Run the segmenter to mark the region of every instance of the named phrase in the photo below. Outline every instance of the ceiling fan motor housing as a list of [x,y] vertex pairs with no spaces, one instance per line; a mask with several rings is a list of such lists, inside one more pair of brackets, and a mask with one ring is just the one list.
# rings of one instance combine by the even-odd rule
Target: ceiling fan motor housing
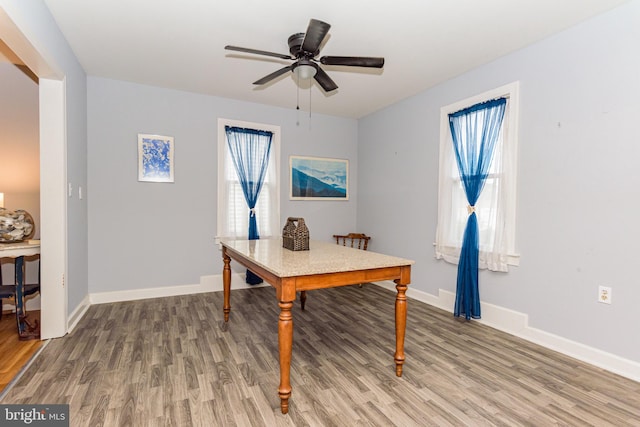
[[295,33],[288,38],[288,42],[289,50],[292,56],[296,58],[308,57],[311,58],[319,53],[319,49],[314,52],[305,52],[301,50],[302,45],[305,37],[305,33]]

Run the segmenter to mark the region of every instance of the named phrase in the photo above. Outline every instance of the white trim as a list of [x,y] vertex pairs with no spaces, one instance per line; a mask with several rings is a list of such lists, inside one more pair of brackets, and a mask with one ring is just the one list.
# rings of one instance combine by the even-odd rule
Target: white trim
[[[27,315],[31,311],[40,311],[40,293],[36,293],[38,294],[27,296],[25,297],[24,302],[25,303],[24,308]],[[8,312],[15,313],[15,304],[12,299],[10,300],[6,299],[2,299],[2,312]],[[7,300],[10,302],[3,302]]]
[[90,298],[87,294],[80,303],[72,313],[68,316],[67,325],[67,332],[70,333],[72,332],[91,306]]
[[46,297],[41,300],[41,335],[42,339],[60,337],[66,334],[68,309],[67,285],[65,281],[68,269],[67,262],[67,221],[66,176],[67,172],[66,133],[66,87],[65,80],[39,79],[40,101],[40,155],[41,161],[40,172],[41,224],[41,291]]
[[[25,297],[24,302],[25,300],[25,310],[28,314],[29,311],[41,310],[41,296],[39,292],[37,294]],[[15,310],[15,305],[14,308]]]
[[[201,276],[199,284],[189,285],[183,285],[167,287],[137,289],[118,291],[95,293],[89,294],[90,304],[98,304],[137,300],[154,298],[194,294],[212,292],[219,292],[223,290],[222,275],[212,275],[210,276]],[[250,285],[246,284],[244,274],[240,274],[232,272],[232,290],[268,286],[270,285],[265,283],[258,285]]]
[[452,140],[448,115],[476,104],[503,97],[507,99],[503,129],[505,135],[502,150],[502,175],[496,220],[496,224],[504,224],[504,230],[500,232],[500,226],[493,232],[497,240],[490,251],[481,250],[479,254],[479,268],[507,272],[510,265],[518,267],[520,255],[516,251],[517,163],[519,112],[519,81],[514,82],[441,107],[440,112],[439,176],[438,195],[438,219],[434,247],[436,258],[457,265],[459,261],[461,242],[451,242],[450,229],[451,222],[458,224],[457,220],[450,219],[457,216],[451,211],[453,187],[448,171],[455,161],[452,146]]
[[9,14],[0,4],[0,38],[23,62],[28,68],[40,78],[47,78],[60,80],[65,76],[50,58],[46,57],[46,52],[42,52],[35,47],[9,15]]
[[[481,302],[482,319],[474,321],[518,337],[606,370],[633,380],[640,382],[640,363],[635,361],[618,356],[532,327],[528,326],[528,315],[495,305]],[[440,288],[437,296],[409,287],[405,295],[409,297],[444,310],[452,314],[455,301],[455,294]],[[376,282],[373,284],[395,291],[395,283],[388,281],[383,282]]]
[[[479,323],[510,334],[606,370],[636,381],[640,381],[640,363],[528,326],[528,315],[492,304],[480,303],[484,319],[474,320]],[[219,292],[223,290],[222,281],[222,275],[201,276],[200,284],[97,293],[91,294],[81,303],[79,307],[69,318],[74,319],[73,328],[86,312],[90,304],[98,304],[210,292]],[[409,287],[406,293],[408,297],[452,313],[455,299],[455,294],[440,288],[437,296]],[[232,290],[269,286],[265,283],[253,286],[245,283],[243,274],[232,273]],[[390,281],[373,282],[373,284],[395,292],[395,284]]]
[[[455,112],[476,104],[501,97],[507,96],[512,100],[515,105],[519,105],[519,81],[516,81],[487,91],[453,103],[441,108],[441,112],[445,112],[447,114]],[[515,117],[511,117],[510,129],[514,132],[514,136],[518,138],[518,114],[514,114]],[[441,129],[441,138],[444,131],[445,135],[449,128],[446,125],[445,129]]]

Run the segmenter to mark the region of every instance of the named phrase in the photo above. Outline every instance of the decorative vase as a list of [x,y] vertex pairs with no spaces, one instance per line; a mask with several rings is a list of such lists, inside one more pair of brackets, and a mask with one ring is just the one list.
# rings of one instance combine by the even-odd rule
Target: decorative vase
[[4,208],[0,208],[0,243],[8,243],[19,242],[30,239],[35,233],[35,224],[32,216],[24,210],[18,210],[12,211]]

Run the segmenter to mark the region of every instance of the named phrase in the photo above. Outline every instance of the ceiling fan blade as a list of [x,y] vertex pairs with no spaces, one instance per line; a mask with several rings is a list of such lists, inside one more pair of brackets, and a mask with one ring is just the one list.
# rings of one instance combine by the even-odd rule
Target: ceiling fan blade
[[293,65],[292,65],[280,69],[252,83],[255,85],[261,85],[267,83],[272,80],[281,75],[293,69]]
[[327,65],[355,66],[363,67],[382,68],[384,65],[384,58],[380,57],[357,57],[335,56],[325,56],[320,59],[320,63]]
[[265,51],[253,49],[234,46],[227,45],[225,48],[227,50],[237,51],[247,53],[276,57],[282,59],[287,59],[291,60],[295,58],[290,57],[292,56],[282,54]]
[[311,19],[308,26],[302,45],[301,49],[306,52],[314,54],[319,49],[320,45],[324,39],[330,29],[331,25],[324,22],[315,19]]
[[326,93],[334,90],[338,88],[337,84],[330,78],[326,72],[319,67],[315,67],[317,68],[317,72],[314,77],[314,78],[323,89]]

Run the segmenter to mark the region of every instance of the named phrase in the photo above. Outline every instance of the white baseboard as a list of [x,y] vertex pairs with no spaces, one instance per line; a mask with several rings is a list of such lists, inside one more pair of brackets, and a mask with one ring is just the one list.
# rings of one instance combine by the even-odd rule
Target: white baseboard
[[[28,296],[25,300],[25,304],[24,308],[26,313],[36,310],[40,310],[40,294]],[[1,308],[0,308],[3,312],[7,311],[13,313],[15,316],[16,309],[14,301],[10,300],[9,302],[5,303],[1,303]]]
[[[25,309],[27,313],[34,310],[40,310],[40,293],[32,295],[25,298]],[[15,304],[12,299],[10,302],[4,303],[2,305],[2,311],[8,311],[15,312]]]
[[[534,328],[528,325],[528,315],[495,305],[481,302],[482,316],[477,322],[521,338],[633,380],[640,382],[640,363]],[[68,322],[70,332],[86,312],[90,305],[162,297],[221,291],[223,290],[222,275],[201,276],[200,284],[96,293],[90,294],[70,316]],[[437,296],[410,287],[407,291],[407,296],[452,313],[455,301],[455,293],[440,289]],[[232,273],[232,289],[244,289],[259,286],[269,286],[268,284],[254,285],[249,285],[245,283],[243,274]],[[395,291],[395,283],[388,281],[374,283],[384,288]]]
[[[640,382],[640,363],[555,335],[529,326],[528,321],[528,315],[495,305],[481,302],[482,319],[475,320],[480,323],[521,338],[582,361],[636,381]],[[451,292],[440,289],[437,296],[409,287],[406,294],[409,297],[452,313],[455,302],[455,294]],[[374,283],[379,286],[395,291],[395,283],[388,281]]]
[[[201,276],[199,284],[193,285],[183,285],[167,287],[151,288],[118,291],[95,293],[89,294],[90,304],[98,304],[127,301],[172,296],[222,291],[223,289],[222,275],[211,275],[209,276]],[[265,283],[258,285],[249,285],[245,283],[245,276],[234,272],[232,275],[232,290],[254,287],[269,286]]]
[[76,308],[67,318],[67,333],[71,333],[78,323],[82,318],[89,308],[91,304],[89,295],[87,295]]

